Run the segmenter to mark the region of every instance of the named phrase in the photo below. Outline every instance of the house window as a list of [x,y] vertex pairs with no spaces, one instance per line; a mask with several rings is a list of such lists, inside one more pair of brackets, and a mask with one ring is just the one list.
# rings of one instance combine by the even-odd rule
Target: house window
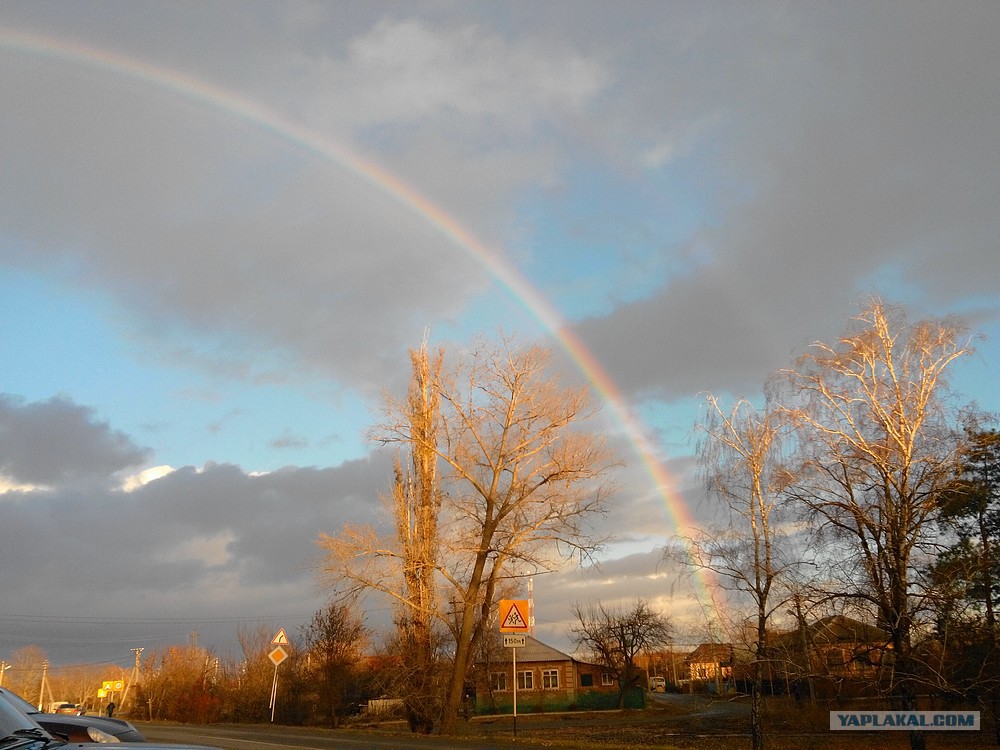
[[507,682],[507,672],[494,672],[489,674],[490,689],[495,692],[504,691],[508,691]]
[[542,670],[542,689],[559,689],[559,671],[556,669]]
[[594,683],[593,675],[588,673],[589,674],[581,674],[580,677],[582,687],[592,687]]
[[601,676],[601,682],[602,686],[609,686],[614,685],[614,677],[613,673],[607,672],[603,672]]
[[530,690],[534,688],[533,683],[533,671],[524,671],[522,672],[518,672],[517,677],[517,690]]

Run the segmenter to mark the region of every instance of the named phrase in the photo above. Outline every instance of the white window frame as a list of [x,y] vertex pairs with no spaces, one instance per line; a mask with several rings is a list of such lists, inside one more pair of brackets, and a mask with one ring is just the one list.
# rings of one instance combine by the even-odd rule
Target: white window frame
[[526,670],[517,672],[517,690],[534,690],[533,670]]
[[509,691],[507,684],[507,673],[503,671],[498,672],[493,672],[489,673],[489,681],[490,687],[493,692],[505,692]]
[[554,669],[542,670],[542,689],[551,690],[555,690],[559,689],[559,669]]
[[602,672],[601,677],[601,686],[611,686],[615,684],[614,674],[610,672]]

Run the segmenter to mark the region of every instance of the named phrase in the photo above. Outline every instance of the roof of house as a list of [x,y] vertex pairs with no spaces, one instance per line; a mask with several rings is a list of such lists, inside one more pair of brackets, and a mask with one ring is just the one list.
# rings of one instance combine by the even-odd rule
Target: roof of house
[[[537,662],[572,661],[577,661],[571,656],[543,643],[530,635],[525,636],[526,643],[525,647],[518,647],[516,657],[518,663]],[[504,648],[506,659],[511,661],[513,648]]]
[[800,646],[804,634],[806,642],[815,645],[846,643],[882,644],[888,641],[888,634],[878,627],[841,615],[833,615],[822,618],[805,626],[803,634],[798,629],[775,635],[771,640],[772,645],[778,646],[783,645]]

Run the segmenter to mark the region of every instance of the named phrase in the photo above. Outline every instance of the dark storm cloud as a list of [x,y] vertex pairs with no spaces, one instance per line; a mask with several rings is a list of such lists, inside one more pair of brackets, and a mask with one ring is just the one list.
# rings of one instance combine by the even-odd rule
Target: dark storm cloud
[[95,419],[93,410],[63,397],[55,397],[46,401],[29,403],[17,397],[0,394],[0,474],[19,484],[56,485],[85,480],[104,480],[114,473],[140,464],[148,458],[149,451],[139,447],[126,435]]
[[[103,637],[146,639],[149,631],[182,620],[203,631],[206,646],[229,650],[235,641],[236,625],[211,624],[223,618],[246,621],[276,616],[306,617],[321,607],[327,595],[316,573],[320,555],[315,543],[321,532],[336,533],[345,522],[376,522],[380,507],[379,496],[390,476],[389,457],[379,455],[329,468],[292,468],[254,476],[230,465],[209,465],[203,469],[183,468],[128,492],[120,490],[15,491],[0,495],[5,521],[0,527],[0,563],[7,616],[22,613],[72,619],[72,612],[85,611],[110,620]],[[19,635],[7,627],[0,648],[5,653],[31,642],[31,630]],[[102,647],[84,642],[73,645],[75,657]],[[132,626],[115,621],[136,619]]]

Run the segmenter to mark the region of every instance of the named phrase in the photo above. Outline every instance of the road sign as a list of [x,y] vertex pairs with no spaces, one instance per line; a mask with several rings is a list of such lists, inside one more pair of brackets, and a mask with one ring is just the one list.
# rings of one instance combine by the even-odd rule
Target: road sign
[[523,647],[526,645],[526,635],[522,634],[517,634],[503,633],[503,646],[512,648]]
[[288,645],[289,641],[285,631],[282,627],[271,641],[271,645]]
[[500,600],[499,618],[500,625],[499,629],[501,633],[526,633],[530,631],[529,620],[529,611],[528,600]]
[[276,646],[268,655],[269,658],[274,664],[277,668],[282,662],[288,658],[287,652],[280,646]]

